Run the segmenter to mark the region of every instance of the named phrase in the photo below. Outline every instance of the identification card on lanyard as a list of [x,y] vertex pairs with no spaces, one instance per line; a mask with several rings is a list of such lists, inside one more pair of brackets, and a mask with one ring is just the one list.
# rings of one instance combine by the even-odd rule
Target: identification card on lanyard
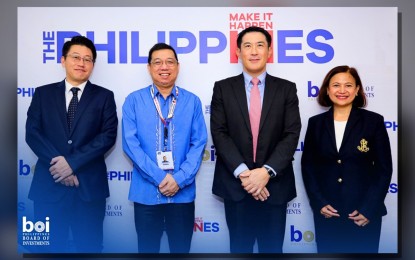
[[163,170],[174,170],[174,165],[173,161],[172,152],[170,151],[162,152],[164,151],[157,151],[157,160],[159,168]]
[[[160,119],[164,126],[163,133],[163,151],[156,151],[158,165],[160,169],[167,170],[174,170],[174,165],[172,151],[168,151],[168,135],[169,125],[173,117],[176,105],[176,97],[174,96],[172,97],[172,101],[170,105],[169,112],[167,118],[163,117],[160,105],[158,99],[154,93],[154,84],[151,89],[151,94],[157,111]],[[176,85],[176,96],[178,96],[178,88]]]

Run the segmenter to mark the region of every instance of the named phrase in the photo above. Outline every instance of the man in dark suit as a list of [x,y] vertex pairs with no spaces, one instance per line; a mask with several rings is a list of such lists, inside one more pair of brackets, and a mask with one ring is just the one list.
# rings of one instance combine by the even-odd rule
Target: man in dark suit
[[237,49],[236,53],[243,66],[243,73],[237,76],[228,78],[215,83],[211,105],[211,132],[216,149],[217,159],[212,190],[214,194],[224,199],[225,213],[230,236],[230,252],[235,253],[252,253],[256,239],[260,253],[281,253],[284,239],[286,216],[286,204],[296,196],[295,179],[292,165],[293,155],[297,146],[301,127],[298,102],[295,83],[269,75],[266,71],[266,62],[272,56],[271,37],[267,31],[258,27],[249,27],[239,33],[237,40]]
[[36,88],[36,90],[27,113],[26,132],[26,141],[38,158],[29,194],[29,198],[34,201],[34,215],[35,221],[43,221],[48,220],[50,227],[50,237],[49,246],[41,247],[35,247],[34,252],[55,252],[60,253],[67,252],[68,246],[67,242],[70,228],[77,252],[101,252],[103,239],[103,222],[105,214],[106,199],[109,195],[109,190],[105,160],[105,155],[114,144],[116,139],[118,122],[113,92],[90,82],[89,78],[93,70],[97,54],[96,49],[92,41],[82,36],[76,36],[64,44],[62,51],[61,63],[66,72],[65,80]]

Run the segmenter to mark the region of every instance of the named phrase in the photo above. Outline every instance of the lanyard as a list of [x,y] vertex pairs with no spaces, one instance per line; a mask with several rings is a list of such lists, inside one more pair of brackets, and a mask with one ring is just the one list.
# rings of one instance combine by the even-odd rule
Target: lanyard
[[[168,127],[172,117],[173,117],[176,104],[176,97],[174,96],[172,97],[172,101],[170,105],[169,112],[167,118],[165,119],[162,114],[160,105],[157,97],[155,96],[154,91],[154,85],[153,85],[150,90],[156,109],[161,120],[165,127]],[[177,85],[176,88],[176,95],[178,98],[179,93]]]
[[[160,104],[157,97],[155,96],[154,91],[154,83],[150,89],[150,90],[153,100],[154,103],[159,116],[164,126],[164,148],[165,152],[167,150],[168,138],[168,128],[172,118],[173,118],[174,113],[176,105],[176,98],[173,94],[171,105],[170,103],[169,112],[167,118],[164,118],[162,114]],[[176,88],[176,95],[178,98],[179,93],[177,85]]]

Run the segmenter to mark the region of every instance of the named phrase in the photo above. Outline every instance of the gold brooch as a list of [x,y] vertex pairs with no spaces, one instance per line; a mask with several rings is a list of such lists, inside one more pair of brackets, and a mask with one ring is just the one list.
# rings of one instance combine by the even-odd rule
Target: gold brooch
[[367,152],[369,151],[369,147],[367,145],[368,143],[369,142],[364,139],[363,138],[360,142],[360,146],[357,146],[357,149],[362,152]]

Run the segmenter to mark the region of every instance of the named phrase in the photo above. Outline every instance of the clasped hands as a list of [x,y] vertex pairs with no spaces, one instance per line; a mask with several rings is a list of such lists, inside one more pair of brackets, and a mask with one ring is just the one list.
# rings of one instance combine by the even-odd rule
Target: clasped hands
[[239,175],[239,179],[240,179],[245,190],[255,198],[253,199],[264,201],[270,196],[270,194],[267,188],[265,187],[268,182],[270,178],[270,177],[267,171],[263,166],[262,168],[258,168],[251,170],[247,170],[243,172]]
[[[370,221],[362,214],[360,213],[356,210],[355,210],[347,216],[351,220],[353,220],[356,225],[363,227],[368,224],[369,224]],[[320,211],[321,214],[326,218],[336,217],[340,217],[337,210],[335,209],[330,205],[325,205]]]
[[159,190],[164,196],[168,196],[169,197],[173,196],[178,192],[179,188],[178,184],[177,183],[173,177],[172,174],[168,173],[159,185]]
[[52,158],[52,159],[50,163],[51,167],[50,166],[49,170],[52,176],[56,183],[59,182],[64,185],[67,186],[74,186],[79,187],[79,182],[77,178],[73,173],[73,171],[68,163],[65,158],[66,157],[60,156],[59,156]]

